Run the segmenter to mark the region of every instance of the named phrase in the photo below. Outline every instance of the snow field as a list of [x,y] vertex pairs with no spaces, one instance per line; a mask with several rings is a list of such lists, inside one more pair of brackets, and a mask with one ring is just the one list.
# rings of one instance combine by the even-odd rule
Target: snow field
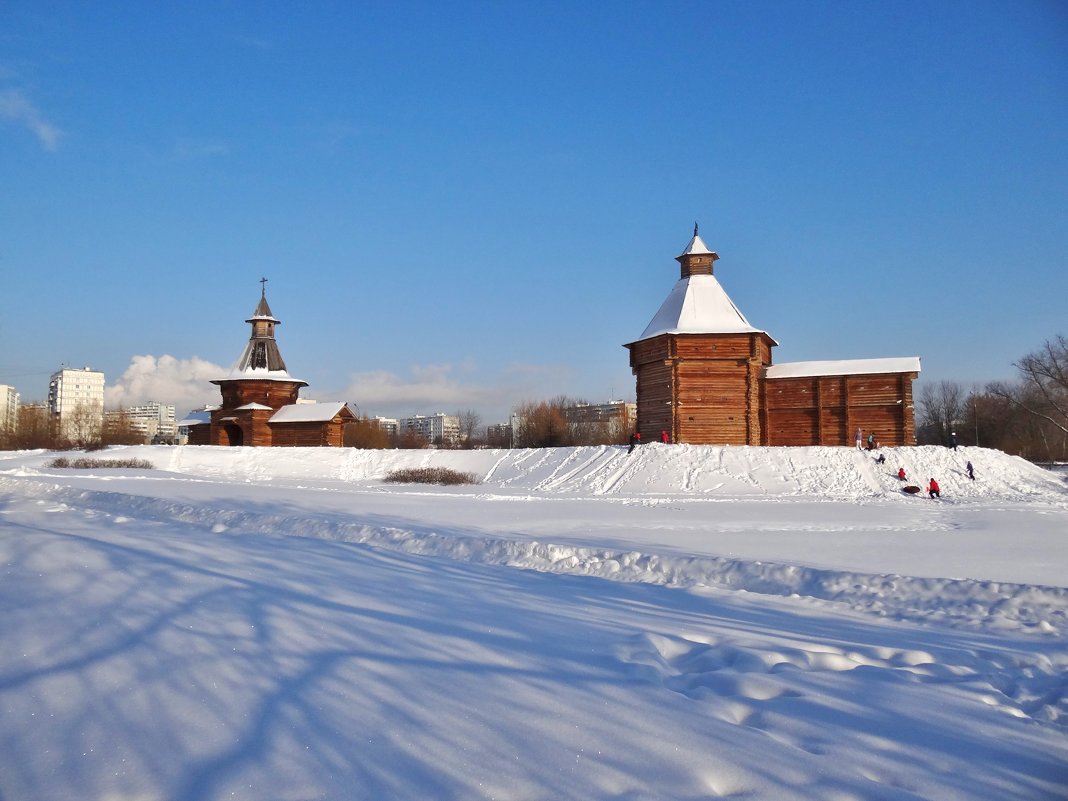
[[[1060,478],[995,452],[898,449],[897,459],[937,476],[947,495],[943,503],[900,495],[890,450],[883,469],[851,449],[725,449],[648,445],[631,454],[611,448],[465,453],[139,447],[122,453],[156,463],[156,471],[51,471],[47,454],[15,454],[0,461],[0,638],[0,799],[370,799],[391,798],[626,799],[1056,799],[1068,793],[1068,638],[1066,634],[1067,496]],[[382,484],[388,469],[424,464],[476,472],[486,478],[478,487],[436,488]],[[976,467],[979,483],[951,472],[966,453]]]

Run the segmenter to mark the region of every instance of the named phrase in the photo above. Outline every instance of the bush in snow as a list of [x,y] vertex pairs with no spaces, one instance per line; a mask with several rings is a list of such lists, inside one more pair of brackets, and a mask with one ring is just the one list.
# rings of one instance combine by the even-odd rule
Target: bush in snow
[[69,459],[65,457],[56,457],[46,465],[50,468],[63,468],[84,469],[109,468],[153,469],[154,465],[146,460],[133,458],[129,459],[99,459],[81,458]]
[[470,484],[476,484],[480,481],[473,473],[466,473],[440,467],[436,468],[411,468],[394,470],[385,476],[385,481],[393,483],[418,483],[447,485]]

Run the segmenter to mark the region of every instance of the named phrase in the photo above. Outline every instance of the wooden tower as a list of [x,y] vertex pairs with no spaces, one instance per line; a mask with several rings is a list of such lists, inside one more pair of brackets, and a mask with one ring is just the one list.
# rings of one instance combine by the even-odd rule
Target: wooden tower
[[251,336],[241,356],[226,378],[210,381],[220,387],[223,405],[211,413],[210,445],[272,445],[272,434],[267,422],[279,408],[296,403],[300,388],[308,384],[289,375],[275,339],[275,327],[281,323],[272,313],[265,296],[265,279],[261,279],[261,297],[251,317],[245,321],[251,325]]
[[644,441],[657,441],[665,430],[673,443],[759,445],[764,441],[762,406],[764,369],[772,362],[771,349],[778,344],[768,333],[752,326],[723,290],[714,274],[714,263],[720,257],[703,242],[695,223],[693,238],[677,260],[681,267],[681,277],[640,337],[627,345],[632,371],[636,378],[637,428]]

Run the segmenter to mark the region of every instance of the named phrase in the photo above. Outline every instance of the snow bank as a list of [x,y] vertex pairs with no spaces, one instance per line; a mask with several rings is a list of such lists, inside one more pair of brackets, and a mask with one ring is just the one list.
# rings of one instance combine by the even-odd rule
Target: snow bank
[[[600,496],[653,495],[713,496],[729,498],[786,496],[861,500],[882,497],[903,502],[916,501],[901,494],[896,471],[904,466],[909,482],[925,486],[929,478],[936,477],[946,500],[1015,501],[1025,499],[1068,505],[1068,482],[1058,475],[1000,451],[982,448],[903,447],[882,449],[886,461],[878,466],[869,452],[837,447],[786,448],[667,445],[652,442],[628,454],[626,448],[609,446],[566,448],[463,451],[437,450],[371,450],[312,448],[275,449],[155,446],[115,450],[151,460],[157,468],[185,474],[252,481],[307,480],[369,484],[380,483],[392,470],[415,467],[444,467],[481,476],[483,489],[520,490],[535,493]],[[978,480],[969,480],[964,466],[971,460]]]

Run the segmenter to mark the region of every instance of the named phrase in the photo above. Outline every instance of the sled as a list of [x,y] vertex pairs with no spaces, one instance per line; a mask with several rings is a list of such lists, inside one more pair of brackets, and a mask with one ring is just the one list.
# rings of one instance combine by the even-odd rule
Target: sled
[[902,491],[907,494],[913,495],[921,492],[921,487],[913,485],[909,485],[902,488]]

